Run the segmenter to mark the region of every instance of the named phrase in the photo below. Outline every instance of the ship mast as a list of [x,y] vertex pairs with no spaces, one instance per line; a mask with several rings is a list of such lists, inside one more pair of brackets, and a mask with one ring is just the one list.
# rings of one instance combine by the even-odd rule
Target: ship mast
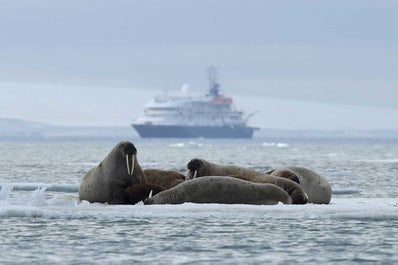
[[217,83],[216,74],[216,68],[214,67],[210,67],[208,71],[209,77],[209,90],[208,95],[212,97],[216,97],[219,96],[219,84]]

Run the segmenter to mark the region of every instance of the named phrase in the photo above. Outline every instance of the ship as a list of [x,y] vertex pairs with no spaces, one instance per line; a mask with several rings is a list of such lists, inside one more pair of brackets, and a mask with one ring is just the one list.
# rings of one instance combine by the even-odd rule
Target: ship
[[237,110],[234,105],[231,97],[226,97],[220,93],[220,86],[216,79],[216,69],[212,67],[208,70],[209,80],[209,90],[203,95],[195,96],[191,96],[188,85],[183,85],[181,95],[176,96],[172,96],[167,93],[154,97],[151,101],[147,102],[144,107],[144,116],[134,121],[131,125],[137,132],[141,138],[252,138],[254,131],[259,128],[247,126],[248,120],[254,113],[246,116],[243,111]]

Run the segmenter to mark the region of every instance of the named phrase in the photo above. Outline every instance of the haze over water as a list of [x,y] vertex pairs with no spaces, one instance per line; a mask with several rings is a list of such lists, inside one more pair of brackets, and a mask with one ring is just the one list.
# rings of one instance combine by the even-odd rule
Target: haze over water
[[183,84],[188,83],[194,93],[204,93],[208,86],[206,71],[210,65],[218,67],[218,77],[223,93],[233,97],[238,106],[248,113],[257,112],[250,121],[251,125],[265,128],[288,129],[397,129],[397,80],[398,40],[395,31],[398,7],[396,1],[338,1],[328,2],[310,1],[262,1],[258,0],[208,1],[120,1],[114,2],[66,1],[54,2],[49,0],[23,1],[2,1],[0,11],[0,58],[0,105],[0,117],[21,119],[60,125],[78,125],[127,126],[142,114],[144,103],[162,91],[179,91]]

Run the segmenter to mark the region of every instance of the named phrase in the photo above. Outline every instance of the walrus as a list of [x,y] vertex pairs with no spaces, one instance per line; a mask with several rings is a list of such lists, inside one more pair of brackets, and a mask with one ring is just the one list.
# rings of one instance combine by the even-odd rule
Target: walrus
[[160,192],[166,190],[166,188],[159,185],[147,183],[143,183],[139,184],[134,184],[125,189],[127,194],[126,196],[129,204],[135,204],[146,199],[151,195],[155,195]]
[[285,190],[275,185],[267,183],[255,183],[226,176],[206,176],[186,181],[170,189],[160,192],[154,196],[149,198],[144,201],[144,204],[180,204],[188,202],[195,203],[210,203],[233,204],[245,204],[268,205],[272,205],[281,202],[285,204],[291,204],[292,200]]
[[116,145],[104,159],[95,167],[91,169],[85,174],[80,183],[79,190],[79,196],[80,200],[86,200],[90,202],[107,202],[111,204],[129,204],[128,194],[126,188],[134,184],[146,183],[147,181],[145,176],[137,160],[137,150],[131,142],[123,141]]
[[221,165],[209,162],[203,159],[199,159],[195,158],[190,161],[187,165],[188,171],[187,175],[187,179],[190,179],[205,176],[229,176],[256,183],[268,183],[276,185],[285,190],[289,194],[292,199],[293,204],[303,204],[307,203],[308,199],[306,194],[304,190],[300,185],[293,181],[285,178],[281,178],[246,168],[238,166],[230,165]]
[[167,189],[171,188],[185,181],[185,176],[179,172],[168,170],[148,169],[144,169],[143,171],[146,177],[148,183],[159,185]]
[[292,180],[300,184],[308,196],[308,202],[318,204],[327,204],[330,202],[332,194],[332,190],[330,185],[328,181],[322,176],[312,170],[302,167],[291,166],[284,168],[276,169],[268,172],[271,176],[275,176],[284,178]]

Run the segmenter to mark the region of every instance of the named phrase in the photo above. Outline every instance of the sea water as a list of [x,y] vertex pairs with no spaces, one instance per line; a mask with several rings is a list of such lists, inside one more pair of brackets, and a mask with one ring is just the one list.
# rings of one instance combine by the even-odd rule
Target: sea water
[[272,264],[339,263],[352,264],[366,262],[372,264],[394,264],[398,263],[398,141],[393,139],[285,139],[281,142],[267,139],[237,140],[181,140],[177,139],[157,140],[128,138],[138,148],[138,160],[142,168],[152,168],[174,170],[186,174],[186,164],[193,158],[203,158],[216,163],[238,165],[261,171],[286,166],[302,166],[310,168],[327,178],[334,189],[330,205],[234,205],[185,203],[181,205],[110,205],[98,203],[78,202],[78,184],[85,172],[100,162],[119,140],[89,141],[48,141],[0,142],[0,264],[125,264]]

